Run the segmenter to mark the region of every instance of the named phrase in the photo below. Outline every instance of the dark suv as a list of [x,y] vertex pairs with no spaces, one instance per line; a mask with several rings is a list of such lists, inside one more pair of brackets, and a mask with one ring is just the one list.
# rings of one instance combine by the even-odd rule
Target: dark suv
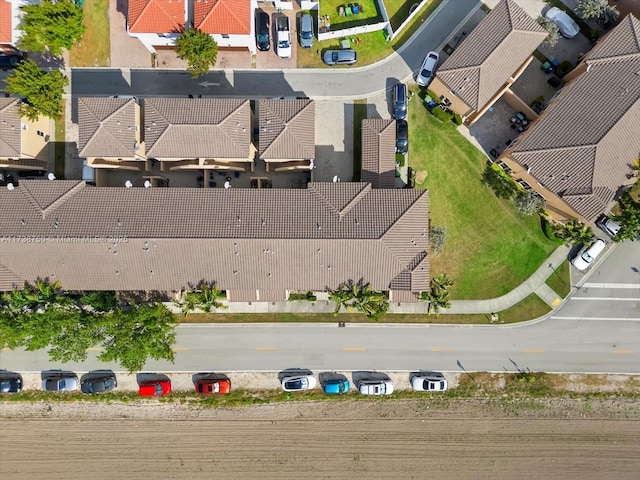
[[24,59],[23,55],[17,51],[13,51],[6,53],[0,52],[0,70],[7,70],[16,68]]
[[400,83],[393,86],[393,103],[394,109],[393,114],[395,119],[400,120],[406,119],[407,115],[407,88],[405,84]]
[[268,51],[270,48],[269,23],[269,15],[262,11],[258,11],[256,18],[256,38],[257,48],[262,51]]
[[403,154],[403,155],[408,153],[408,125],[406,120],[396,120],[396,153]]

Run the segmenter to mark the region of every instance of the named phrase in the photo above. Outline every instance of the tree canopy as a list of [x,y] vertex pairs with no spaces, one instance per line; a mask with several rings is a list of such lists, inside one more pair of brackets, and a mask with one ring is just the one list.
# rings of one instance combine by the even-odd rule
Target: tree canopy
[[81,6],[76,4],[74,0],[43,0],[38,3],[27,4],[21,7],[23,14],[20,26],[22,33],[18,43],[19,47],[24,50],[44,53],[48,52],[54,56],[60,56],[63,49],[69,49],[75,44],[79,42],[86,28],[83,22],[83,10]]
[[[50,358],[55,361],[84,361],[87,357],[87,349],[98,346],[102,349],[97,359],[106,362],[115,362],[130,371],[141,370],[148,359],[174,361],[175,355],[171,347],[175,342],[177,321],[174,316],[162,303],[114,305],[112,292],[99,295],[94,293],[73,298],[62,294],[59,283],[50,284],[39,280],[34,286],[26,284],[23,289],[3,294],[0,300],[0,348],[24,348],[30,351],[48,348]],[[90,309],[80,302],[84,300],[91,302]],[[112,311],[99,311],[110,306],[115,306]]]
[[4,90],[10,94],[17,95],[25,99],[20,105],[20,113],[30,120],[35,121],[41,116],[57,119],[61,118],[63,110],[62,97],[65,88],[70,81],[60,70],[44,71],[32,60],[24,60],[5,81],[7,85]]
[[620,242],[626,239],[633,241],[640,236],[640,202],[635,201],[627,190],[622,196],[618,203],[620,210],[620,214],[611,216],[613,220],[620,224],[620,229],[615,238],[616,241]]
[[342,283],[337,290],[331,291],[328,298],[336,303],[334,314],[338,313],[341,307],[345,307],[349,311],[355,310],[364,314],[369,318],[376,321],[383,317],[389,309],[389,300],[384,292],[372,290],[369,283],[363,285],[362,280],[356,283],[352,281]]
[[210,67],[215,65],[217,57],[217,44],[211,36],[197,29],[188,29],[177,38],[175,42],[175,49],[178,56],[188,62],[187,71],[191,73],[192,78],[196,78],[208,72]]

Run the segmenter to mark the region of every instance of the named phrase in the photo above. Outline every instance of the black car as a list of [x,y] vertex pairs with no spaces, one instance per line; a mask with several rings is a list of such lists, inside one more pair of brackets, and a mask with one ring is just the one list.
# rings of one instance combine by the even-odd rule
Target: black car
[[86,394],[94,394],[113,390],[117,388],[117,382],[115,374],[112,372],[106,372],[102,373],[98,372],[91,372],[88,374],[84,375],[81,381],[81,391]]
[[408,151],[408,124],[406,120],[396,120],[396,152],[402,154],[406,154]]
[[407,88],[405,84],[399,83],[394,86],[393,91],[394,118],[398,120],[402,120],[406,119],[407,115]]
[[19,54],[14,53],[8,54],[0,54],[0,70],[4,70],[13,69],[17,67],[23,60],[23,56]]
[[270,48],[269,23],[269,15],[262,11],[258,11],[256,18],[256,38],[257,48],[262,51],[268,51]]
[[6,370],[0,370],[0,393],[16,393],[21,391],[23,387],[23,380],[20,374],[15,372],[11,372]]

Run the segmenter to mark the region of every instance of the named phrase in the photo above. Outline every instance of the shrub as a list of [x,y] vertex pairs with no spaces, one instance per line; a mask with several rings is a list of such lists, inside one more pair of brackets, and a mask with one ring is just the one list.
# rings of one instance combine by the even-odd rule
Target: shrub
[[307,301],[314,302],[318,299],[317,298],[311,291],[306,291],[308,292],[290,292],[289,296],[288,301]]
[[559,245],[564,244],[564,240],[558,237],[554,234],[554,230],[552,224],[545,218],[541,218],[542,228],[545,235],[548,239],[554,243],[559,244]]
[[457,125],[461,125],[462,123],[462,117],[458,114],[457,113],[453,115],[453,122]]
[[545,201],[539,196],[532,192],[521,192],[513,199],[513,203],[517,211],[521,214],[526,216],[530,216],[534,214],[539,212],[542,205]]
[[538,16],[537,21],[548,33],[547,39],[542,43],[550,47],[554,47],[560,39],[559,27],[549,19],[543,16]]
[[502,198],[509,199],[513,198],[517,190],[516,186],[514,184],[510,179],[506,178],[505,174],[493,167],[493,165],[488,165],[483,173],[482,178],[485,183],[492,189],[497,197]]
[[434,255],[440,254],[443,249],[445,243],[446,237],[446,227],[440,226],[431,227],[429,234],[430,247]]
[[434,117],[443,122],[447,122],[451,120],[451,115],[443,110],[440,106],[433,107],[430,111]]

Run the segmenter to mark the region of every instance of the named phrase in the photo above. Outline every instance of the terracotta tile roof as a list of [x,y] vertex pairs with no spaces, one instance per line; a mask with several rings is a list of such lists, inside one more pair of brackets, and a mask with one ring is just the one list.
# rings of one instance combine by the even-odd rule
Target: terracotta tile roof
[[620,186],[626,182],[632,159],[637,157],[640,147],[640,21],[629,14],[605,37],[596,45],[585,60],[588,69],[564,88],[560,96],[546,109],[544,114],[521,139],[512,154],[514,160],[530,169],[530,173],[549,190],[562,197],[565,202],[590,221],[605,211]]
[[147,158],[229,158],[248,159],[251,141],[251,112],[249,100],[225,98],[200,98],[196,99],[182,98],[146,98],[144,102],[145,131],[144,132]]
[[[277,298],[275,293],[291,289],[325,290],[350,279],[369,281],[374,289],[387,290],[392,284],[399,290],[421,291],[428,287],[428,197],[426,191],[373,189],[362,183],[311,184],[309,189],[239,189],[99,188],[72,181],[22,181],[15,191],[0,189],[0,200],[4,213],[0,218],[0,236],[8,240],[0,250],[0,276],[5,283],[46,277],[57,280],[70,289],[143,290],[178,290],[205,280],[218,282],[224,290],[264,291],[268,298]],[[43,241],[33,242],[19,240],[37,237]]]
[[79,152],[80,157],[104,157],[133,158],[136,153],[136,133],[138,126],[136,122],[135,99],[90,97],[90,98],[78,98]]
[[21,116],[19,112],[20,100],[16,98],[8,98],[2,97],[0,100],[0,158],[16,158],[20,157],[22,153],[21,132]]
[[0,0],[0,43],[5,43],[9,44],[13,43],[12,36],[12,13],[11,4],[5,0]]
[[519,6],[512,0],[502,0],[465,39],[437,71],[436,75],[442,82],[468,105],[476,110],[480,110],[508,80],[510,76],[524,63],[547,36],[547,32]]
[[185,21],[185,0],[128,0],[128,31],[132,33],[177,33],[184,31]]
[[276,159],[315,159],[315,104],[313,100],[303,99],[288,100],[280,99],[261,99],[258,104],[259,116],[259,148],[260,158],[265,160]]
[[396,137],[394,120],[376,119],[364,119],[362,122],[362,166],[361,181],[371,183],[374,188],[395,188],[395,145]]
[[251,29],[252,15],[251,2],[248,0],[194,0],[194,27],[199,29],[206,33],[213,34],[251,34]]

